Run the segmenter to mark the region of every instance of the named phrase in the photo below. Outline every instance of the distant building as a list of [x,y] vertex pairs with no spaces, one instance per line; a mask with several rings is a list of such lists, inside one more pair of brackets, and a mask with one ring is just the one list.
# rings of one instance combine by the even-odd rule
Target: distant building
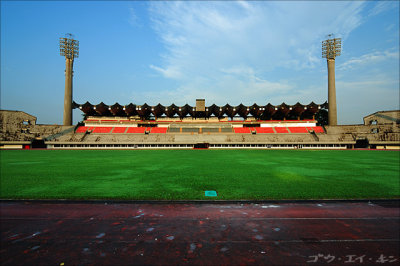
[[390,111],[379,111],[364,117],[363,119],[364,121],[364,125],[377,125],[396,124],[400,124],[400,110],[394,110]]
[[[44,139],[45,137],[49,137],[69,128],[73,130],[74,126],[66,127],[58,125],[38,125],[36,117],[22,111],[0,110],[0,149],[16,149],[45,148]],[[41,145],[37,145],[38,141],[40,141]]]
[[21,111],[1,110],[0,111],[0,123],[2,131],[3,132],[7,131],[7,126],[11,126],[12,125],[21,129],[28,125],[35,125],[36,123],[37,118],[36,117]]

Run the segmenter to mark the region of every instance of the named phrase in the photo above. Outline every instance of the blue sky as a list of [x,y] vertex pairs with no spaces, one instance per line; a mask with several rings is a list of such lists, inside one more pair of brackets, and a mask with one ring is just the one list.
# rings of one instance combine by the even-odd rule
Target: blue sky
[[[112,2],[108,1],[43,1],[1,1],[1,109],[24,111],[38,117],[38,124],[62,124],[65,61],[59,54],[59,38],[70,32],[80,41],[80,56],[74,63],[74,86],[73,97],[76,102],[97,104],[102,101],[108,104],[147,103],[151,105],[161,104],[194,105],[196,98],[206,98],[206,104],[270,104],[321,103],[327,101],[327,73],[326,60],[321,58],[321,43],[331,32],[342,39],[342,55],[336,58],[336,82],[338,109],[338,123],[343,124],[362,124],[362,117],[379,110],[399,109],[399,1],[250,1],[191,1],[187,2],[139,1]],[[74,110],[74,124],[81,119],[80,110]]]

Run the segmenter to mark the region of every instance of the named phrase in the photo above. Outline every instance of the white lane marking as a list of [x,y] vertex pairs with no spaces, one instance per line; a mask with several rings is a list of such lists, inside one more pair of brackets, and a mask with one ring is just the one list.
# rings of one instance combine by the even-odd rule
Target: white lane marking
[[12,243],[16,243],[22,241],[32,238],[42,233],[39,231],[37,232],[36,232],[33,234],[24,238],[14,240]]
[[281,206],[273,205],[265,205],[267,206],[264,205],[260,207],[263,208],[278,208]]
[[[252,220],[385,220],[389,219],[398,220],[400,219],[400,217],[360,217],[356,218],[352,217],[255,217],[249,219]],[[229,219],[232,220],[248,220],[249,218],[233,217]]]
[[[278,241],[274,240],[263,240],[260,242],[270,242],[278,244],[283,243],[305,243],[309,242],[324,243],[328,243],[333,242],[331,243],[340,242],[399,242],[400,240],[400,239],[327,239],[325,240],[306,241],[300,240],[282,240]],[[228,241],[216,241],[214,242],[221,243],[248,243],[252,241],[248,240],[230,240]]]

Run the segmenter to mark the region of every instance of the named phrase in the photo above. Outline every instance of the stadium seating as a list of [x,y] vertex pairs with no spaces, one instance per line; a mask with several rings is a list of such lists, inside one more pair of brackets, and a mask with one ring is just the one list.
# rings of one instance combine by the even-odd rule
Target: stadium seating
[[272,127],[256,127],[255,129],[257,133],[258,134],[273,133],[275,133]]
[[251,131],[256,131],[257,134],[263,134],[284,133],[309,133],[310,130],[314,130],[317,133],[324,133],[324,131],[322,127],[245,127],[241,128],[234,128],[234,132],[243,134],[244,133],[251,133]]
[[276,134],[277,133],[289,133],[286,127],[275,127]]
[[[95,133],[130,133],[143,134],[147,131],[153,134],[165,134],[169,131],[167,127],[114,127],[110,126],[106,127],[80,126],[76,128],[76,133],[84,133],[87,131]],[[237,127],[233,128],[234,133],[243,134],[249,134],[255,131],[258,134],[263,134],[286,133],[299,133],[304,134],[313,131],[316,133],[325,133],[324,129],[320,126],[308,127],[284,127]],[[185,132],[186,132],[188,128],[183,128]],[[215,132],[205,130],[208,132]],[[196,132],[198,130],[196,127]],[[229,132],[231,129],[229,127]]]
[[309,130],[312,130],[316,133],[325,133],[324,129],[320,126],[315,126],[317,127],[308,127]]
[[94,127],[93,131],[91,132],[94,133],[110,133],[112,129],[112,127]]
[[166,127],[152,127],[150,131],[150,133],[159,133],[163,134],[167,133],[168,128]]
[[127,127],[115,127],[113,131],[111,132],[114,133],[125,133]]
[[308,133],[308,129],[305,127],[288,127],[288,128],[291,133]]
[[247,133],[251,133],[250,130],[250,128],[248,127],[238,127],[234,128],[234,133],[242,133],[240,134]]
[[144,134],[146,130],[146,127],[129,127],[126,133],[133,133],[140,134]]
[[83,126],[79,126],[76,130],[76,133],[85,133],[86,131],[87,129],[88,131],[88,127]]

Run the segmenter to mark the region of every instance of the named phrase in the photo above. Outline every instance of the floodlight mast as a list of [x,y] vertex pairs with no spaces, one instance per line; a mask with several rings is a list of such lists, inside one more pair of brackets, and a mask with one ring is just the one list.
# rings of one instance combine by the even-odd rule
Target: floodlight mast
[[72,126],[72,88],[73,70],[73,66],[74,58],[79,58],[79,42],[73,38],[73,34],[67,33],[65,38],[60,38],[60,55],[65,57],[66,61],[65,78],[65,89],[64,104],[63,125],[68,126]]
[[322,42],[322,57],[327,59],[328,75],[328,122],[329,126],[337,126],[337,108],[336,99],[335,76],[335,60],[336,56],[340,56],[341,52],[341,38],[336,38],[331,34],[327,36],[330,38]]

